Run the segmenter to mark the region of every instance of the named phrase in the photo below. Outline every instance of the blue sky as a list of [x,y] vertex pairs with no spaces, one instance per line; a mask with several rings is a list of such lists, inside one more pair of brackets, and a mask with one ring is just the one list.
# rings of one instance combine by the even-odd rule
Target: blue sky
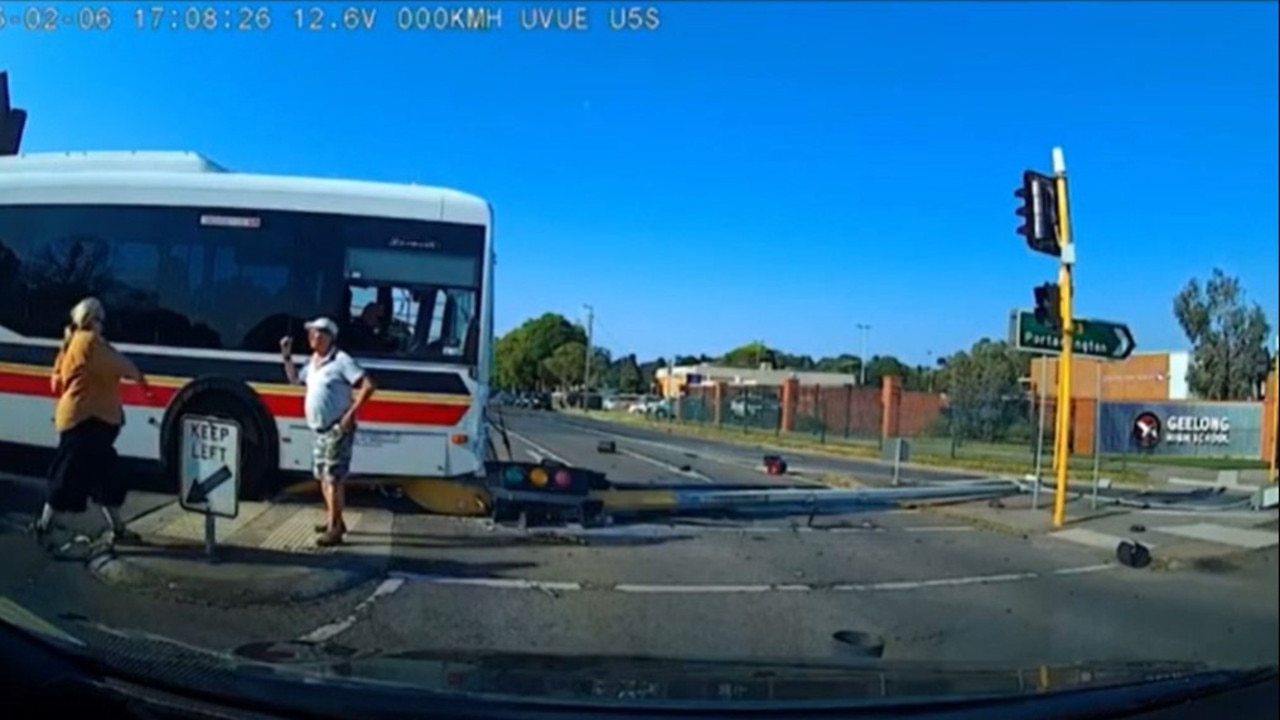
[[376,9],[373,30],[311,32],[297,29],[292,11],[315,3],[271,2],[273,25],[268,31],[137,29],[133,12],[148,3],[114,3],[111,30],[26,31],[12,21],[0,33],[0,66],[10,71],[15,102],[33,113],[23,149],[191,149],[240,170],[410,181],[456,187],[490,198],[497,212],[499,331],[547,309],[581,318],[584,302],[596,307],[598,339],[617,353],[720,352],[754,338],[796,353],[830,354],[858,349],[857,323],[871,324],[870,350],[918,362],[1006,332],[1008,310],[1031,302],[1031,288],[1056,274],[1051,259],[1031,254],[1016,236],[1013,192],[1025,167],[1049,171],[1052,145],[1066,149],[1078,251],[1078,315],[1129,321],[1143,349],[1183,348],[1170,300],[1186,280],[1222,266],[1277,318],[1277,12],[1275,3],[665,3],[656,31],[610,31],[606,14],[623,3],[590,4],[587,31],[521,30],[520,13],[554,4],[514,2],[464,6],[502,8],[502,27],[485,31],[400,31],[393,2],[332,5]]

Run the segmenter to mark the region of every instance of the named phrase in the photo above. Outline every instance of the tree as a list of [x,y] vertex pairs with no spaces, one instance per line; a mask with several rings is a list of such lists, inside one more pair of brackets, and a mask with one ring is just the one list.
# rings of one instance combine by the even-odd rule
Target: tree
[[617,365],[617,390],[622,393],[641,393],[645,390],[643,374],[634,354],[630,354],[622,358]]
[[1174,314],[1192,347],[1192,361],[1188,376],[1189,387],[1195,395],[1208,400],[1236,400],[1257,399],[1260,395],[1260,382],[1266,378],[1270,358],[1266,345],[1271,332],[1264,310],[1256,303],[1247,306],[1245,294],[1238,278],[1228,276],[1222,269],[1214,269],[1203,285],[1193,277],[1173,300]]
[[550,356],[542,361],[541,365],[545,372],[544,377],[552,384],[562,389],[569,389],[582,383],[585,366],[586,348],[585,343],[569,342],[557,347]]
[[954,436],[990,441],[1007,440],[1011,428],[1026,417],[1024,401],[1026,397],[1019,380],[1025,376],[1030,364],[1029,356],[1016,351],[1007,342],[982,339],[973,345],[968,352],[958,352],[946,360],[945,371],[946,388],[951,427]]
[[[539,317],[531,319],[499,338],[495,344],[495,381],[501,387],[511,389],[532,389],[540,386],[545,379],[543,362],[552,357],[556,349],[567,343],[578,343],[585,347],[586,339],[585,329],[556,313],[546,313]],[[581,380],[581,368],[577,377]]]
[[756,368],[763,364],[773,365],[775,358],[775,351],[761,342],[751,342],[730,351],[723,356],[720,362],[728,367],[747,368]]
[[880,385],[884,377],[893,376],[907,380],[911,373],[911,368],[893,356],[876,356],[870,358],[867,363],[866,382],[868,386],[875,387]]
[[656,373],[659,368],[664,368],[668,367],[668,362],[666,358],[660,357],[640,364],[641,380],[641,393],[646,393],[653,392],[657,386],[656,383]]

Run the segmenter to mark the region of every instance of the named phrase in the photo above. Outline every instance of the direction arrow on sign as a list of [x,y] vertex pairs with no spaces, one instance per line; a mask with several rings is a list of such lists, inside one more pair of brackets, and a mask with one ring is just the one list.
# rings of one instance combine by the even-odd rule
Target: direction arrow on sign
[[232,471],[225,465],[203,480],[195,477],[187,494],[185,504],[202,504],[207,502],[211,493],[234,476]]
[[[1125,324],[1107,321],[1087,319],[1075,319],[1072,347],[1074,354],[1089,357],[1114,360],[1123,360],[1131,356],[1136,345],[1132,332]],[[1011,313],[1010,330],[1010,342],[1020,351],[1043,354],[1060,354],[1062,347],[1061,334],[1059,330],[1036,319],[1033,310],[1016,310]]]

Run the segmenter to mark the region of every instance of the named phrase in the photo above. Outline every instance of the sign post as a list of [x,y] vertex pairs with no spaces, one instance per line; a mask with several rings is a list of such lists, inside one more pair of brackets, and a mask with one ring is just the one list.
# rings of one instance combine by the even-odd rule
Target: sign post
[[1275,383],[1267,385],[1268,390],[1276,396],[1268,398],[1271,406],[1272,418],[1271,424],[1272,434],[1272,446],[1270,450],[1269,473],[1271,483],[1280,482],[1280,441],[1280,334],[1277,334],[1274,356],[1273,371],[1275,378]]
[[1035,469],[1034,474],[1035,482],[1032,493],[1031,510],[1038,510],[1040,485],[1043,481],[1043,465],[1044,433],[1046,418],[1048,371],[1047,361],[1042,359],[1041,363],[1037,433],[1035,452]]
[[182,434],[180,472],[179,505],[185,510],[205,516],[205,550],[211,560],[217,555],[216,535],[216,521],[218,517],[235,518],[238,514],[240,463],[240,442],[241,428],[237,422],[223,418],[189,415],[181,418]]

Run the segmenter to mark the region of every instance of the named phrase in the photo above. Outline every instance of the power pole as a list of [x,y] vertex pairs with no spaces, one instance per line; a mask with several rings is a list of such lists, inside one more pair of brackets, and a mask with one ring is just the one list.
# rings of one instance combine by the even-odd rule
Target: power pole
[[855,326],[860,332],[861,336],[860,363],[860,369],[859,386],[865,386],[867,379],[866,371],[868,358],[867,357],[867,339],[868,333],[871,328],[869,324],[860,323]]
[[592,361],[593,328],[594,316],[594,310],[593,306],[584,304],[583,306],[587,313],[587,321],[586,325],[587,335],[586,351],[584,361],[583,404],[584,411],[586,409],[587,403],[586,395],[590,387],[590,377]]

